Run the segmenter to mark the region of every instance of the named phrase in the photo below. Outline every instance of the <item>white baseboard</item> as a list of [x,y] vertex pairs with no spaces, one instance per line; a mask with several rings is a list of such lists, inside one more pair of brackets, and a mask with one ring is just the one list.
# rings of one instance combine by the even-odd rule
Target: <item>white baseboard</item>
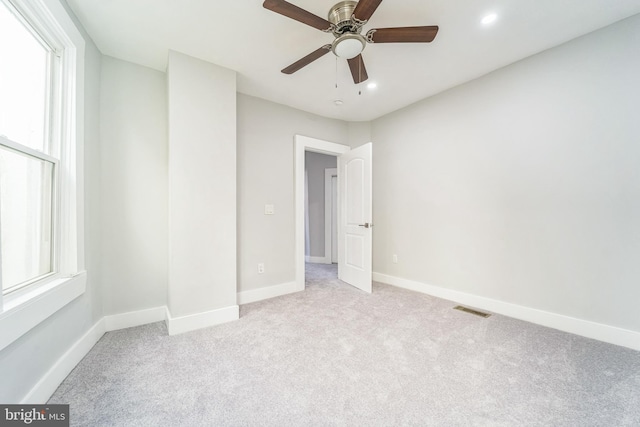
[[162,306],[143,310],[107,316],[104,317],[106,331],[111,331],[123,329],[147,324],[166,320],[166,306]]
[[304,288],[300,289],[296,282],[282,283],[284,284],[275,285],[248,291],[239,292],[237,295],[238,304],[242,305],[263,300],[288,294],[304,290]]
[[170,336],[171,335],[239,319],[239,307],[236,305],[190,316],[171,318],[168,310],[165,306],[102,317],[79,339],[55,363],[20,402],[24,404],[43,404],[47,402],[61,383],[99,340],[107,332],[166,320]]
[[199,329],[224,323],[239,319],[239,305],[231,306],[196,314],[177,317],[173,317],[168,309],[166,309],[166,322],[169,335],[174,335]]
[[397,277],[374,272],[373,277],[374,281],[391,285],[427,294],[484,310],[563,331],[609,343],[626,347],[636,350],[640,350],[640,333],[638,332],[549,312],[466,293]]
[[326,257],[310,256],[305,256],[305,262],[311,263],[322,264],[331,264],[330,259],[329,261]]
[[46,403],[61,383],[99,340],[106,333],[105,320],[103,317],[77,341],[71,347],[44,375],[21,401],[22,404],[42,404]]

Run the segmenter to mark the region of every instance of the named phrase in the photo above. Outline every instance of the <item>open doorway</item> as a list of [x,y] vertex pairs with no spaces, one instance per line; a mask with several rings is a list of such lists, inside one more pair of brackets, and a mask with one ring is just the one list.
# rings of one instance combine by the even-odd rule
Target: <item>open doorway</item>
[[[304,136],[295,135],[294,183],[295,187],[295,246],[296,268],[296,290],[305,290],[305,260],[307,256],[312,256],[311,247],[306,251],[305,205],[307,201],[305,194],[306,180],[305,165],[306,151],[337,157],[337,192],[338,252],[338,276],[340,280],[371,294],[372,210],[372,161],[372,144],[368,143],[353,149],[347,146]],[[329,246],[324,244],[326,250]],[[325,252],[325,263],[327,257]],[[321,257],[323,252],[319,252]]]
[[307,151],[305,155],[305,262],[328,264],[337,263],[337,226],[335,222],[337,218],[337,156]]
[[[322,242],[318,241],[320,237],[316,238],[316,249],[312,252],[311,243],[305,236],[312,233],[312,225],[307,218],[308,211],[306,207],[308,200],[308,192],[304,190],[308,187],[308,171],[306,162],[308,155],[318,154],[335,159],[340,155],[350,151],[350,147],[345,145],[333,143],[304,136],[295,135],[295,183],[296,243],[295,247],[296,257],[296,281],[298,290],[303,290],[305,286],[305,277],[306,261],[309,260],[326,262],[326,241],[324,219],[324,210],[322,215],[323,225],[319,227],[322,232]],[[323,201],[322,205],[324,209],[324,181],[326,176],[324,171],[325,167],[321,166],[321,184]],[[331,262],[322,265],[331,266]],[[336,163],[328,163],[335,167]],[[310,258],[317,255],[319,258]],[[322,250],[318,251],[319,246]]]
[[337,198],[337,156],[309,151],[305,151],[305,272],[307,283],[310,275],[329,280],[338,279],[338,267]]

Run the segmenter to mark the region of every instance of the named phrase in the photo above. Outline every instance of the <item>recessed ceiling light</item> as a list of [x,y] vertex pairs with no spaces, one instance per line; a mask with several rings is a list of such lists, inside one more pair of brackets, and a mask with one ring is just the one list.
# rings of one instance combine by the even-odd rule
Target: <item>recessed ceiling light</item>
[[334,104],[337,106],[341,106],[343,105],[343,101],[339,99],[335,99],[337,100],[334,100]]
[[377,83],[373,82],[372,82],[367,85],[368,90],[369,89],[375,89],[377,87]]
[[487,15],[482,18],[481,22],[483,25],[487,25],[491,24],[496,21],[497,17],[497,14],[493,13]]

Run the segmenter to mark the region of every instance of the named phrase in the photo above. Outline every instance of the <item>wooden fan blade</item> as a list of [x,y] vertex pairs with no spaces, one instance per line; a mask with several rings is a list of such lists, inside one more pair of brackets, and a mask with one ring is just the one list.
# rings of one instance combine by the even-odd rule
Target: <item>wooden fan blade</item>
[[382,0],[360,0],[357,4],[356,8],[354,10],[353,15],[359,20],[364,21],[368,21],[380,4]]
[[267,9],[290,18],[308,25],[323,31],[331,30],[332,24],[328,21],[301,8],[283,0],[264,0],[263,7]]
[[286,74],[291,74],[299,70],[307,65],[323,56],[331,51],[331,45],[327,44],[329,45],[325,45],[299,60],[287,67],[280,71]]
[[409,27],[387,28],[374,29],[367,31],[367,41],[375,43],[395,43],[426,42],[431,42],[436,37],[438,30],[438,26],[421,26],[419,27]]
[[358,84],[367,80],[368,76],[364,63],[362,55],[358,55],[358,56],[348,60],[349,67],[355,84]]

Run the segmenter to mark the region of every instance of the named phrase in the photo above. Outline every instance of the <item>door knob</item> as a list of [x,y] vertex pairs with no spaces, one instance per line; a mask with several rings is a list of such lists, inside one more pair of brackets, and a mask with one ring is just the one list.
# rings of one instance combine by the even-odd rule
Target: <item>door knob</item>
[[359,227],[369,228],[374,226],[372,225],[374,224],[367,223],[363,224],[360,224]]

